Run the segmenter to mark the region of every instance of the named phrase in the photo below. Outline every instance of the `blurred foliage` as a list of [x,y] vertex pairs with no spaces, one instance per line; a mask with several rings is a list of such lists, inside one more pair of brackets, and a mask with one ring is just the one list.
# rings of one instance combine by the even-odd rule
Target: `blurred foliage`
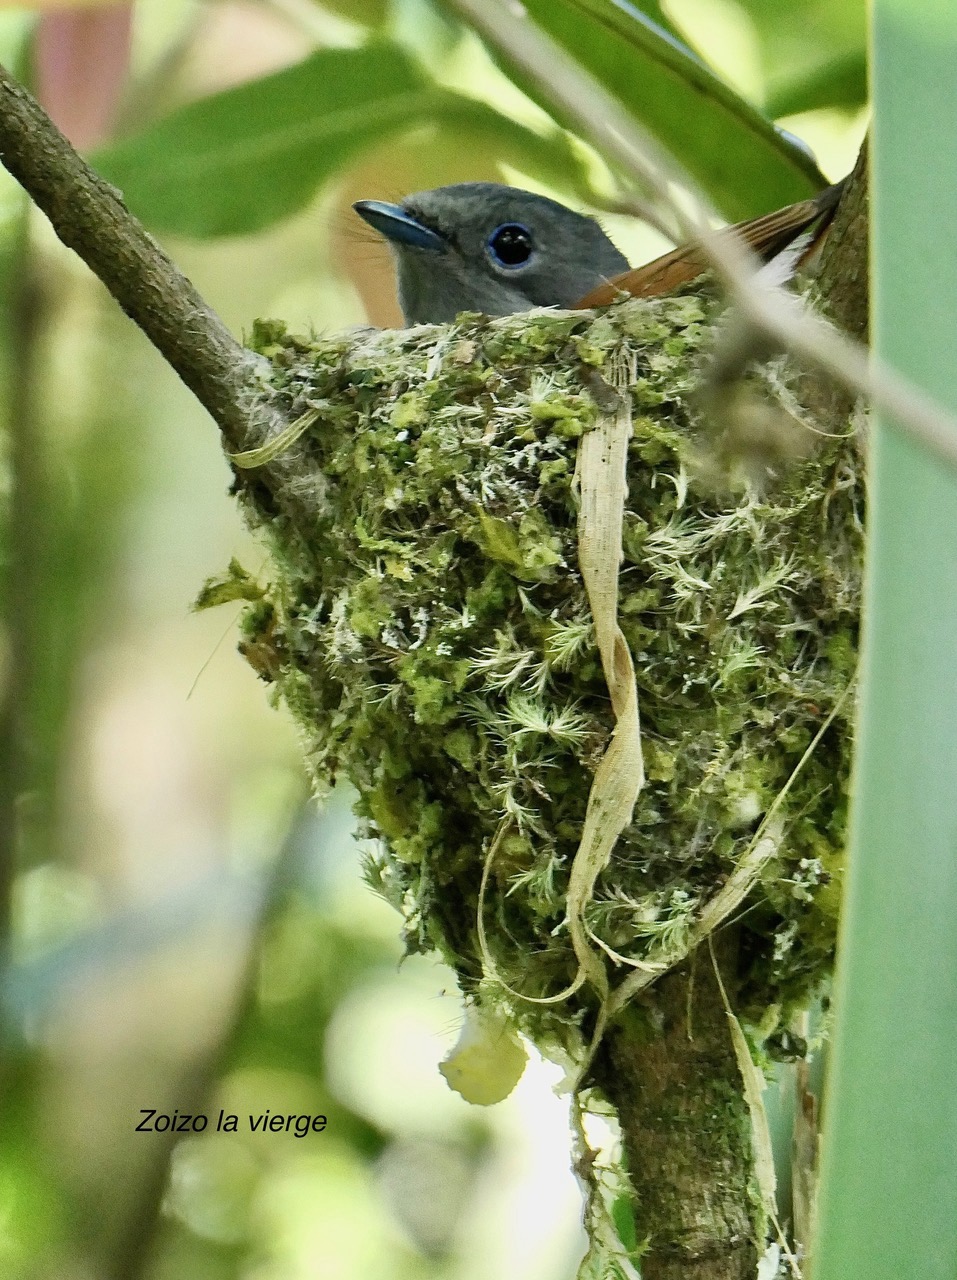
[[[414,57],[380,39],[391,27],[408,39],[409,23],[399,23],[389,8],[372,4],[349,14],[352,21],[370,23],[373,41],[357,49],[324,49],[285,70],[197,100],[152,123],[94,157],[100,171],[123,190],[133,210],[157,230],[195,236],[238,234],[263,228],[306,205],[319,186],[374,143],[429,121],[440,128],[486,133],[503,156],[583,195],[589,187],[567,141],[555,129],[545,135],[469,96],[441,86]],[[740,218],[805,197],[824,183],[810,155],[718,77],[664,26],[622,0],[531,0],[526,7],[536,21],[614,91],[628,109],[660,137],[730,219]],[[826,106],[853,107],[861,102],[863,48],[852,48],[780,86],[772,100],[779,115]],[[515,81],[547,110],[549,105],[511,68]]]
[[190,104],[94,158],[98,171],[122,189],[132,209],[151,226],[162,231],[199,237],[246,233],[264,228],[308,204],[319,186],[371,145],[414,125],[433,121],[444,127],[485,133],[506,157],[513,151],[537,169],[573,178],[582,168],[561,134],[542,137],[485,104],[439,89],[399,47],[373,44],[357,50],[335,49],[321,51],[288,70]]
[[316,188],[374,140],[428,116],[434,104],[428,81],[399,49],[372,45],[359,50],[335,49],[321,51],[293,67],[187,105],[135,137],[95,156],[96,169],[121,188],[136,214],[160,230],[200,237],[256,231],[299,209],[313,196]]
[[[5,342],[0,369],[0,414],[7,430],[0,472],[4,575],[0,678],[16,700],[20,732],[0,742],[0,769],[18,785],[15,966],[3,989],[3,1113],[0,1117],[0,1274],[19,1280],[71,1274],[289,1280],[321,1274],[460,1280],[495,1272],[549,1280],[574,1272],[576,1193],[544,1068],[495,1112],[469,1111],[439,1080],[435,1063],[456,1032],[458,1004],[436,999],[448,976],[415,960],[398,972],[397,916],[362,889],[343,800],[295,829],[296,875],[270,883],[301,787],[299,745],[234,649],[230,608],[198,618],[188,611],[201,582],[235,554],[254,567],[258,558],[226,494],[230,478],[209,422],[143,341],[34,217],[23,235],[23,201],[0,173],[0,291]],[[388,255],[350,220],[349,200],[473,177],[520,181],[596,209],[616,207],[620,183],[596,153],[514,84],[452,16],[428,0],[139,0],[124,133],[95,158],[231,325],[248,328],[257,314],[338,328],[361,321],[391,289]],[[670,146],[728,216],[749,214],[803,194],[818,182],[815,166],[762,115],[815,111],[833,130],[863,103],[864,0],[663,0],[636,8],[621,0],[531,0],[532,16],[581,58]],[[200,1110],[324,1112],[329,1128],[309,1137],[211,1134],[172,1141],[133,1133],[139,1107],[178,1107]],[[757,49],[764,89],[747,101],[715,72],[731,50],[729,17]],[[0,13],[0,58],[27,75],[31,13]],[[629,253],[652,255],[658,244],[623,218],[607,222]],[[31,637],[29,670],[11,667],[21,626]],[[260,937],[250,926],[264,891],[273,903]],[[13,525],[11,493],[29,519]]]
[[695,55],[630,5],[614,0],[528,0],[525,6],[536,22],[584,65],[669,147],[729,220],[736,220],[804,198],[823,184],[812,157],[774,129],[773,125],[707,68]]
[[[404,1150],[400,1104],[394,1110],[396,1125],[354,1110],[317,1074],[331,1022],[351,994],[376,981],[377,975],[394,964],[395,946],[383,936],[367,933],[359,921],[337,920],[320,894],[299,879],[283,891],[261,934],[256,983],[242,1016],[236,1021],[220,1079],[206,1109],[214,1122],[220,1110],[240,1116],[243,1122],[237,1134],[207,1132],[176,1145],[165,1205],[168,1217],[161,1250],[172,1275],[188,1255],[195,1274],[212,1274],[223,1261],[237,1265],[246,1251],[274,1255],[277,1243],[264,1220],[264,1204],[303,1162],[316,1161],[320,1195],[341,1194],[336,1185],[364,1179],[363,1166],[376,1167]],[[399,1213],[421,1224],[421,1239],[408,1242],[405,1275],[430,1274],[414,1261],[416,1248],[441,1257],[448,1249],[457,1226],[455,1205],[445,1199],[453,1215],[442,1224],[443,1203],[440,1195],[433,1213],[417,1201],[417,1187],[399,1196]],[[244,1120],[269,1106],[276,1113],[326,1117],[325,1129],[302,1136],[249,1133]],[[489,1145],[489,1133],[480,1120],[450,1138],[464,1190],[478,1174]],[[322,825],[304,815],[299,836],[303,854],[311,858],[310,842],[322,834]],[[375,1246],[369,1258],[383,1266]],[[349,1222],[355,1206],[342,1209]]]
[[860,48],[826,62],[795,81],[783,84],[772,93],[768,100],[767,109],[773,116],[784,116],[826,107],[856,109],[867,101],[867,64],[864,50]]
[[[863,0],[843,0],[838,5],[831,0],[803,0],[799,4],[786,0],[739,0],[740,7],[753,25],[758,38],[771,93],[765,108],[775,115],[770,105],[787,84],[791,92],[795,96],[805,86],[801,111],[836,105],[827,86],[815,90],[824,69],[839,61],[864,60],[867,44],[867,6]],[[857,95],[847,97],[842,105],[856,107],[867,101],[866,79],[857,79]]]
[[[78,661],[105,619],[97,611],[116,571],[128,506],[133,499],[136,460],[123,445],[127,424],[120,415],[92,404],[84,417],[83,430],[57,447],[38,427],[30,442],[35,453],[32,501],[36,509],[28,528],[30,568],[5,584],[29,613],[32,660],[17,693],[22,715],[31,728],[29,761],[21,781],[27,789],[20,802],[23,869],[43,862],[56,844],[58,778],[61,740],[75,700],[81,669]],[[9,371],[12,398],[23,414],[18,427],[24,433],[44,407],[33,399],[39,390],[38,346],[57,304],[62,282],[35,260],[21,235],[14,242],[20,253],[11,263],[7,297],[15,300],[8,317],[19,332],[7,335],[6,350],[20,354],[18,367]],[[3,601],[8,614],[15,601]]]

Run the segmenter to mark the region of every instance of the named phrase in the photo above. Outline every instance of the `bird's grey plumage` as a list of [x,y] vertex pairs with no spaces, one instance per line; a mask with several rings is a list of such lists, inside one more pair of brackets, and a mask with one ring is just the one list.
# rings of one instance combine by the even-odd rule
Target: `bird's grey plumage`
[[[488,183],[462,183],[409,195],[397,206],[359,201],[356,211],[388,238],[396,260],[400,302],[407,324],[451,322],[460,311],[478,311],[491,315],[503,315],[540,306],[570,307],[593,288],[628,269],[630,265],[593,218],[576,213],[552,199],[503,185]],[[527,261],[508,266],[498,261],[490,248],[490,238],[505,226],[527,231],[531,246]]]

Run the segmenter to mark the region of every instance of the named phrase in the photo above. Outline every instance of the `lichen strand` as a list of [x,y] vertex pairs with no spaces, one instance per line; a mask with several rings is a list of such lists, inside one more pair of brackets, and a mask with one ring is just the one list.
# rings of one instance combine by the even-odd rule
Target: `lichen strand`
[[[746,851],[756,826],[849,684],[855,667],[860,578],[861,486],[852,443],[836,438],[757,492],[716,495],[688,474],[685,458],[697,430],[692,391],[717,304],[705,295],[621,303],[604,314],[545,313],[398,332],[366,331],[303,343],[271,324],[256,331],[293,416],[315,406],[320,418],[296,447],[301,483],[290,497],[272,474],[269,512],[258,506],[263,480],[246,490],[247,508],[272,542],[275,568],[268,594],[247,611],[244,644],[304,729],[316,780],[351,779],[368,834],[382,838],[370,877],[404,913],[409,949],[438,949],[470,990],[484,974],[476,926],[482,863],[505,814],[512,820],[491,870],[484,917],[493,964],[507,984],[532,997],[558,992],[578,969],[564,924],[565,889],[594,771],[614,725],[576,557],[575,444],[609,398],[601,370],[622,346],[637,359],[619,614],[635,663],[648,782],[586,915],[591,930],[618,951],[639,958],[664,938],[682,936]],[[851,702],[848,698],[779,806],[781,843],[746,911],[746,1008],[769,1027],[768,1008],[788,1010],[831,960],[844,838]],[[594,1000],[585,989],[563,1006],[512,1004],[515,1017],[540,1042],[564,1038]],[[273,506],[311,512],[308,536],[293,535]]]

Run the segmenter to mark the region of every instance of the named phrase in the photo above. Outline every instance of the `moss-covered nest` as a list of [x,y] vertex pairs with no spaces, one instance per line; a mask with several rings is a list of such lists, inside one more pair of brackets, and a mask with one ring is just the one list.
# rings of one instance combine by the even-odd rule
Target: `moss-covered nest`
[[[862,490],[854,441],[824,435],[813,457],[783,467],[760,488],[717,494],[688,465],[689,443],[701,433],[694,392],[718,303],[690,292],[672,299],[624,302],[603,313],[540,313],[395,332],[360,331],[305,342],[262,324],[255,338],[274,366],[274,383],[309,428],[273,462],[238,474],[247,507],[274,552],[271,579],[244,615],[242,648],[298,720],[317,782],[350,779],[367,833],[380,841],[369,874],[405,917],[408,947],[439,950],[469,993],[494,971],[505,1006],[533,1038],[547,1042],[590,1017],[599,998],[588,983],[558,1005],[528,1005],[505,989],[540,998],[566,989],[579,971],[566,920],[566,891],[594,774],[615,726],[578,561],[576,458],[580,439],[615,401],[606,384],[612,355],[624,351],[636,362],[618,617],[635,666],[646,782],[629,823],[584,910],[588,929],[612,950],[636,961],[679,953],[705,909],[750,852],[765,814],[772,850],[741,908],[746,1012],[769,1025],[825,972],[831,958],[841,878],[860,585]],[[482,912],[488,949],[483,953],[477,925],[483,867],[497,835]],[[791,395],[780,367],[765,379],[769,394]],[[629,970],[605,958],[613,986]]]

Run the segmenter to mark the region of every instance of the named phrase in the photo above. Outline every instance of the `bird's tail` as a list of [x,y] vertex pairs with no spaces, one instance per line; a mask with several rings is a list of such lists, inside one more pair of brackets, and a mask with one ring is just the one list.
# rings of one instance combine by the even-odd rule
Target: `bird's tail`
[[[738,236],[763,262],[769,262],[793,245],[797,251],[789,260],[789,275],[801,269],[820,249],[849,178],[845,178],[820,192],[815,196],[753,219],[747,220],[726,228],[721,234]],[[582,309],[608,304],[623,293],[636,297],[665,296],[710,270],[709,259],[700,244],[693,243],[672,250],[649,263],[633,269],[598,286],[576,305]]]

